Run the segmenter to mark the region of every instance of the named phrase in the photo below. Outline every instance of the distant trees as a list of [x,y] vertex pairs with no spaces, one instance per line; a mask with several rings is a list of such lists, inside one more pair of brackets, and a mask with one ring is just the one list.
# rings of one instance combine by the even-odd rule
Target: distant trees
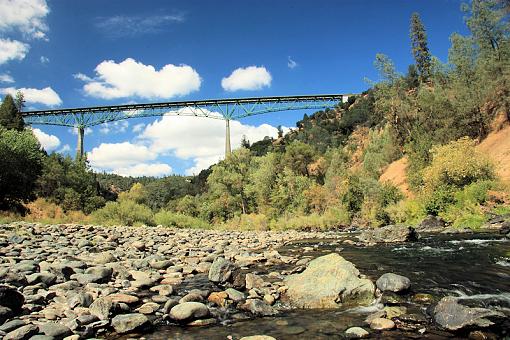
[[416,65],[421,81],[424,82],[429,80],[431,71],[431,56],[428,47],[427,42],[427,38],[424,25],[422,23],[418,13],[412,13],[411,20],[410,34],[412,50]]
[[14,98],[9,94],[6,95],[0,107],[0,125],[8,129],[14,129],[20,131],[24,129],[25,125],[23,119],[21,115],[21,109],[23,105],[23,95],[18,91],[17,98],[17,102],[15,102]]

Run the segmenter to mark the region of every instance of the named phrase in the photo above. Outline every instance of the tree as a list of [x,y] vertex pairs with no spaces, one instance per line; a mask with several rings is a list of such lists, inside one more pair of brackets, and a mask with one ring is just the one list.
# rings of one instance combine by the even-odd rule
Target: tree
[[0,125],[8,129],[14,129],[19,131],[23,130],[25,125],[20,111],[17,106],[13,98],[10,94],[7,94],[4,99],[0,107]]
[[423,82],[428,81],[430,77],[431,61],[431,56],[427,44],[427,38],[424,25],[422,23],[418,13],[413,13],[411,17],[411,22],[410,35],[412,47],[412,51],[420,77],[420,80]]
[[17,131],[15,130],[9,130],[0,126],[0,210],[19,208],[21,203],[35,198],[34,191],[37,179],[41,172],[42,168],[43,153],[40,148],[40,144],[30,130]]
[[243,135],[241,141],[241,147],[248,149],[250,148],[250,142],[246,137],[246,135]]
[[312,146],[299,141],[294,141],[286,147],[285,153],[283,159],[283,165],[291,170],[296,174],[301,175],[308,175],[308,165],[312,163],[315,159],[316,153]]

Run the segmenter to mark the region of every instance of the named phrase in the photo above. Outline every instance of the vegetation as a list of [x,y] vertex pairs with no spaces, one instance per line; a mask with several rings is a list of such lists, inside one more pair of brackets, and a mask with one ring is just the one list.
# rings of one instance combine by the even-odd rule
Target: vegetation
[[[138,225],[161,225],[178,227],[265,230],[306,229],[329,229],[353,224],[361,226],[380,226],[392,223],[416,224],[428,215],[439,216],[454,227],[478,228],[494,213],[508,213],[508,199],[494,199],[494,194],[507,197],[508,189],[497,178],[494,166],[485,156],[476,151],[476,144],[490,133],[496,115],[503,113],[510,121],[510,27],[506,7],[496,0],[474,0],[463,7],[470,36],[452,34],[448,63],[442,63],[430,53],[424,24],[416,12],[410,19],[410,49],[415,61],[404,74],[399,74],[389,56],[377,54],[374,63],[382,78],[362,94],[349,99],[335,108],[304,115],[293,130],[284,135],[280,127],[277,139],[267,138],[251,144],[245,137],[241,147],[225,159],[195,177],[173,176],[161,178],[133,178],[107,174],[93,174],[85,160],[77,161],[56,154],[44,155],[29,129],[24,129],[20,114],[24,98],[6,96],[0,112],[0,151],[3,160],[0,179],[2,209],[11,209],[14,203],[20,204],[38,196],[37,205],[52,212],[45,217],[67,220],[81,211],[94,223]],[[413,195],[407,198],[394,186],[380,181],[380,176],[389,164],[403,156],[408,158],[407,178]]]

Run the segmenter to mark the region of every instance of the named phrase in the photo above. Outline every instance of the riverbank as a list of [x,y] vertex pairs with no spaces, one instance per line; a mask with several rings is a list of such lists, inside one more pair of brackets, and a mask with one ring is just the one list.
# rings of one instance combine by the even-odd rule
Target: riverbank
[[[45,226],[21,223],[0,226],[0,283],[10,286],[11,311],[4,310],[0,316],[0,336],[11,339],[27,339],[36,334],[60,338],[118,337],[122,334],[144,334],[155,339],[172,337],[197,338],[235,334],[234,339],[264,331],[278,335],[278,339],[302,334],[307,337],[321,338],[332,332],[337,336],[346,337],[345,330],[353,326],[366,327],[374,336],[383,332],[421,336],[445,332],[434,325],[433,314],[426,312],[442,298],[450,293],[432,291],[411,266],[415,258],[406,258],[406,246],[411,253],[434,261],[426,263],[430,271],[442,247],[411,243],[366,247],[349,233],[329,232],[228,232],[190,229],[107,227],[72,225]],[[349,317],[345,316],[347,306],[326,311],[318,310],[300,311],[285,299],[289,275],[304,272],[312,259],[336,252],[359,268],[361,278],[366,277],[374,282],[385,272],[399,270],[400,274],[410,277],[412,290],[398,295],[375,291],[373,304],[362,312],[358,311]],[[469,250],[478,244],[490,245],[498,242],[506,246],[508,242],[503,236],[491,237],[471,242],[460,239],[447,239],[455,251],[480,257]],[[364,322],[370,312],[376,312],[378,317],[393,322],[393,331],[373,330]],[[500,294],[507,287],[503,281],[474,293]],[[393,254],[403,258],[399,268],[386,263]],[[493,275],[506,274],[508,259],[501,255],[502,271]],[[264,321],[277,326],[284,331],[279,333],[261,325]],[[440,275],[447,275],[450,263],[436,262],[437,267],[445,266]],[[342,320],[331,326],[331,316],[337,319],[342,312]],[[500,323],[486,334],[500,331]],[[460,272],[451,281],[464,280]],[[329,330],[323,328],[329,323]]]

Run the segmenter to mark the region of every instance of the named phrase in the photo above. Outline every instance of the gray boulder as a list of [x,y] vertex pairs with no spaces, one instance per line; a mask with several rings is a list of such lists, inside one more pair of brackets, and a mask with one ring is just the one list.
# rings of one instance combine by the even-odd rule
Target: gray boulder
[[113,304],[112,300],[105,297],[101,297],[97,299],[89,306],[89,310],[90,314],[95,316],[101,320],[108,320],[109,318],[110,313],[113,308]]
[[143,314],[134,313],[132,314],[126,314],[118,315],[113,318],[111,322],[112,327],[114,328],[117,333],[127,333],[141,328],[145,328],[146,326],[151,325],[149,319]]
[[23,340],[28,339],[33,336],[37,334],[39,330],[37,326],[32,324],[30,324],[18,328],[6,334],[3,338],[3,340]]
[[209,314],[209,310],[205,304],[198,302],[185,302],[175,306],[171,309],[169,314],[172,319],[178,321],[190,321],[195,319],[206,318]]
[[363,231],[358,237],[361,241],[368,243],[388,243],[401,242],[416,241],[419,237],[419,236],[415,229],[409,226],[403,226],[390,225],[375,229],[371,229]]
[[361,278],[359,272],[353,264],[336,253],[332,253],[315,259],[310,262],[306,270],[299,274],[295,274],[287,277],[284,281],[288,288],[286,296],[292,305],[301,308],[336,308],[342,306],[356,305],[360,304],[367,305],[373,301],[375,288],[374,284],[368,279]]
[[428,215],[421,223],[417,225],[416,229],[422,231],[427,231],[431,232],[436,231],[442,231],[446,226],[446,222],[440,217],[436,216]]
[[233,281],[238,274],[240,270],[236,265],[229,261],[221,257],[217,257],[212,264],[209,270],[208,276],[209,280],[215,283],[223,284],[229,282]]
[[408,290],[411,284],[410,279],[404,276],[392,273],[384,273],[376,282],[377,288],[384,292],[387,291],[395,292],[396,293]]
[[473,308],[462,305],[458,302],[458,298],[448,296],[441,299],[436,306],[433,313],[434,321],[440,326],[445,329],[452,331],[460,330],[469,326],[486,327],[494,325],[496,319],[504,319],[505,315],[501,312],[483,308]]
[[49,322],[39,326],[39,331],[47,336],[49,336],[60,339],[72,334],[71,330],[66,326],[62,324],[58,323],[53,323]]

